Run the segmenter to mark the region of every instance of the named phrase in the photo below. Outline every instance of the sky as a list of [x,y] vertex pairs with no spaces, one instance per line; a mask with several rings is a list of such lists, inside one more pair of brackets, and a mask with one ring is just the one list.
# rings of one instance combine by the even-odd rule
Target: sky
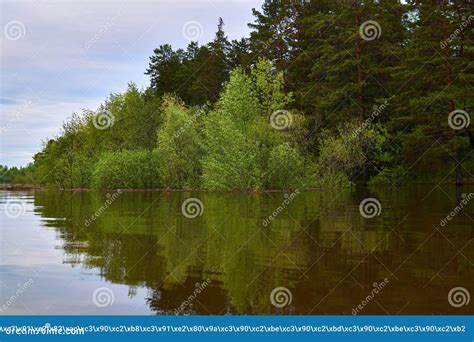
[[204,44],[213,39],[219,17],[223,18],[225,24],[224,28],[229,40],[249,35],[248,23],[253,21],[252,8],[261,8],[262,0],[160,0],[116,1],[108,0],[96,1],[48,0],[24,1],[0,0],[0,67],[0,164],[10,166],[26,166],[42,147],[42,142],[59,134],[61,125],[74,112],[79,113],[84,109],[96,110],[110,93],[123,92],[130,81],[143,88],[149,85],[148,75],[144,75],[154,48],[169,42],[174,48],[185,47],[192,39]]

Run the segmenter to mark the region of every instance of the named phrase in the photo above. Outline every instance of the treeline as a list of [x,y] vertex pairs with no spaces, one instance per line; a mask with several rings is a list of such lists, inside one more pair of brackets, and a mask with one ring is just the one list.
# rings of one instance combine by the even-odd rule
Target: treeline
[[473,12],[468,1],[408,1],[404,3],[395,0],[343,1],[266,1],[260,11],[253,9],[255,21],[250,24],[251,37],[229,41],[224,33],[224,22],[220,19],[214,40],[201,47],[194,41],[185,49],[174,50],[169,44],[155,49],[147,70],[151,83],[148,89],[139,89],[132,84],[124,94],[114,94],[95,112],[90,111],[72,117],[64,126],[60,136],[45,143],[44,150],[36,155],[29,173],[34,182],[62,187],[135,188],[201,188],[225,190],[233,189],[282,188],[322,186],[347,186],[358,182],[400,185],[410,182],[429,182],[438,181],[462,183],[471,180],[474,168],[473,145],[473,128],[469,123],[473,108],[472,94],[474,49]]
[[30,182],[33,169],[34,165],[32,164],[27,167],[9,167],[5,165],[0,165],[0,184],[17,183],[22,184],[26,184]]

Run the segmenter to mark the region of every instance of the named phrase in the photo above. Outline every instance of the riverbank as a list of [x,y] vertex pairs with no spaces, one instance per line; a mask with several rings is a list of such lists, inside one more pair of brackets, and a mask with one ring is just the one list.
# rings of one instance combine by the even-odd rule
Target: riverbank
[[[220,191],[197,188],[187,188],[183,189],[177,188],[163,188],[143,189],[139,188],[125,189],[106,189],[84,188],[74,188],[64,189],[52,187],[45,187],[29,184],[0,184],[0,191],[34,191],[55,190],[73,192],[131,192],[129,193],[138,192],[162,192],[166,193],[183,192],[193,192],[236,193],[274,193],[298,191],[311,191],[328,189],[329,188],[315,187],[311,187],[300,189],[293,188],[291,189],[237,189],[225,191]],[[457,185],[453,183],[438,183],[434,182],[424,183],[415,182],[405,184],[404,186],[396,187],[397,189],[401,189],[405,186],[428,185],[452,185],[458,188],[474,185],[474,182],[466,182],[462,185]],[[367,186],[357,185],[348,188],[342,187],[341,189],[364,187],[372,187],[372,185]],[[386,186],[390,186],[390,184],[386,184]]]
[[0,184],[0,190],[11,191],[21,191],[38,190],[41,188],[40,187],[35,185],[29,184]]
[[[193,188],[180,189],[174,188],[165,188],[143,189],[102,189],[80,188],[63,189],[57,188],[43,187],[31,185],[4,184],[0,184],[0,191],[24,191],[41,190],[39,191],[48,190],[55,190],[73,192],[131,192],[129,193],[138,192],[170,192],[168,193],[177,192],[216,192],[214,193],[222,192],[226,193],[230,192],[247,193],[268,193],[287,192],[299,190],[300,189],[238,189],[227,191],[219,191],[203,189]],[[319,188],[306,188],[302,190],[316,190]]]

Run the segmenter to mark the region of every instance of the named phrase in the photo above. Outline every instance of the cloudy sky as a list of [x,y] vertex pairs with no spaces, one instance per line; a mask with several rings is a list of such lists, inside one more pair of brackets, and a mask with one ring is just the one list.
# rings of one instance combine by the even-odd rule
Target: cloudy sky
[[185,47],[189,42],[188,38],[198,37],[199,44],[212,40],[219,16],[224,19],[226,33],[230,39],[247,36],[249,31],[246,24],[253,20],[251,8],[260,8],[262,0],[193,0],[91,1],[52,0],[20,1],[0,0],[1,37],[0,52],[1,71],[0,76],[0,164],[11,166],[22,166],[33,160],[32,156],[41,149],[43,139],[54,137],[58,134],[62,123],[74,112],[79,112],[83,109],[95,109],[111,93],[124,91],[129,81],[146,87],[149,81],[144,73],[153,50],[161,44],[170,43],[174,48]]

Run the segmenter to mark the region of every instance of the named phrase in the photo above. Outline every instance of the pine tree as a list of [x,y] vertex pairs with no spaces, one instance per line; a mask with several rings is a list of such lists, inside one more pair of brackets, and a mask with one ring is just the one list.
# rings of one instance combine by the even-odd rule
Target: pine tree
[[392,121],[392,129],[396,131],[403,130],[404,134],[400,136],[403,146],[403,163],[420,173],[424,164],[432,172],[436,172],[433,163],[438,160],[441,169],[448,160],[454,161],[455,184],[463,184],[462,161],[473,146],[473,126],[466,127],[469,118],[469,113],[473,113],[473,103],[469,85],[473,83],[472,60],[474,55],[472,31],[463,26],[471,13],[469,7],[461,2],[447,1],[422,1],[416,0],[410,2],[413,19],[412,34],[405,61],[399,76],[404,82],[398,97],[399,103],[397,118]]
[[229,43],[223,29],[224,21],[219,17],[218,28],[214,39],[208,46],[210,53],[210,58],[206,61],[203,74],[200,80],[201,84],[209,91],[209,100],[213,102],[218,99],[219,94],[223,87],[225,82],[228,80],[230,70],[227,58],[230,44]]
[[262,57],[271,61],[278,71],[286,71],[290,62],[290,41],[295,38],[293,34],[293,24],[295,13],[295,1],[285,0],[283,1],[264,1],[261,12],[255,9],[252,9],[256,21],[247,25],[252,29],[250,36],[250,47],[253,61],[257,61],[258,57]]
[[150,57],[150,62],[145,74],[150,75],[150,85],[152,89],[154,89],[157,95],[161,96],[166,93],[173,93],[179,86],[176,76],[183,60],[184,54],[183,50],[174,51],[170,44],[165,44],[154,50],[154,55]]

